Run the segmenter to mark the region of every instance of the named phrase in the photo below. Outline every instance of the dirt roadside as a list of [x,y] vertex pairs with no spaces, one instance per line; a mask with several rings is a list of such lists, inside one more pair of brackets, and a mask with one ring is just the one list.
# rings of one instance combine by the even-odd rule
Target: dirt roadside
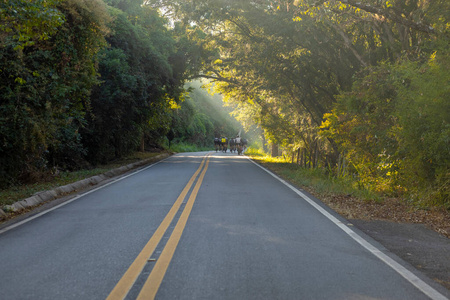
[[423,224],[404,223],[376,220],[371,221],[354,219],[349,221],[356,227],[380,243],[390,251],[395,254],[438,283],[450,290],[450,243],[449,239],[429,229]]

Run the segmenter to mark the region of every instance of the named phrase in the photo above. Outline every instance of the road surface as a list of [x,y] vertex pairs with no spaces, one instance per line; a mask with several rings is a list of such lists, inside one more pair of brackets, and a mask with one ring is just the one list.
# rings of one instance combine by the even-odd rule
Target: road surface
[[74,198],[21,224],[0,229],[0,299],[154,299],[295,299],[448,299],[448,293],[359,232],[347,225],[345,221],[306,194],[280,180],[245,157],[229,153],[203,152],[176,155]]

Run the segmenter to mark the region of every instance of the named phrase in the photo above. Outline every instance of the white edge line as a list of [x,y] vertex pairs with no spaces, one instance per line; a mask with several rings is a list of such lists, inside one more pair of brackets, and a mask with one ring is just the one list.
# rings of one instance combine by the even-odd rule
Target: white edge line
[[251,162],[262,169],[285,185],[306,201],[341,229],[362,246],[393,269],[431,299],[436,300],[448,300],[448,298],[443,295],[418,277],[410,271],[377,248],[371,244],[331,214],[318,204],[296,188],[267,169],[247,157]]
[[101,186],[93,189],[89,191],[75,196],[75,197],[49,209],[35,215],[19,222],[0,230],[0,235],[6,232],[22,225],[29,222],[50,212],[68,204],[78,199],[96,191],[127,178],[134,175],[146,170],[168,159],[169,157],[154,163],[150,165],[125,176],[120,177],[112,180],[112,181]]

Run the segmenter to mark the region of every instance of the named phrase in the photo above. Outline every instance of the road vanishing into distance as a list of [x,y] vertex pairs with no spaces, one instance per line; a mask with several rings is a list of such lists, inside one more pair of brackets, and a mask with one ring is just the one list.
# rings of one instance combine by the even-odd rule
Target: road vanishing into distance
[[202,152],[179,154],[121,177],[114,181],[79,195],[51,209],[8,227],[0,228],[0,299],[216,299],[447,299],[448,294],[439,286],[390,253],[380,245],[355,229],[345,220],[304,192],[289,185],[245,157],[229,153]]

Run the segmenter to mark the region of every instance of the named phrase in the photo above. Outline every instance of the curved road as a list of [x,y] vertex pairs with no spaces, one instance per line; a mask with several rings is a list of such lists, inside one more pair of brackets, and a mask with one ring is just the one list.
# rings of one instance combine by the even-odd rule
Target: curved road
[[285,183],[244,157],[228,153],[203,152],[179,154],[123,177],[116,181],[81,195],[19,226],[0,229],[0,299],[153,299],[240,299],[448,299],[448,292],[410,267],[365,236],[346,224],[345,220],[304,193]]

